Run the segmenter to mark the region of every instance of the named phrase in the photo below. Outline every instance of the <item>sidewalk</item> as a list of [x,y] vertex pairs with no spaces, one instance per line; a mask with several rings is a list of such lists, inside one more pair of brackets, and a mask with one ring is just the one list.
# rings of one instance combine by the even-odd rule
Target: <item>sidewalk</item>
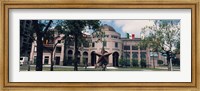
[[[55,65],[52,67],[57,68],[74,68],[74,66],[65,66]],[[119,69],[116,67],[106,67],[106,69]],[[52,65],[43,65],[43,67],[50,67]],[[95,68],[95,66],[88,66],[87,68]],[[35,67],[35,65],[30,65],[31,67]],[[86,67],[77,67],[80,68],[84,68]]]
[[[171,68],[173,68],[173,71],[180,71],[180,67],[175,66]],[[155,67],[158,69],[168,70],[168,68],[166,67]]]

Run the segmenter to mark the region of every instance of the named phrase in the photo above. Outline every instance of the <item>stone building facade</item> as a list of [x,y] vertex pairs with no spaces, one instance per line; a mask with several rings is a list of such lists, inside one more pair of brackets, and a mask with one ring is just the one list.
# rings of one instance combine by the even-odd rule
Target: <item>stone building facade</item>
[[[101,32],[102,30],[105,34],[104,38],[100,40],[105,40],[104,44],[102,41],[97,41],[101,38],[99,36],[89,35],[85,35],[87,36],[87,40],[90,41],[88,45],[81,45],[83,46],[79,47],[78,56],[78,61],[79,65],[83,65],[83,61],[87,61],[89,66],[94,66],[96,63],[98,59],[98,58],[95,54],[95,52],[100,53],[103,45],[104,45],[105,51],[109,52],[107,53],[112,53],[109,57],[109,61],[108,66],[119,66],[119,60],[123,58],[123,59],[127,59],[131,61],[132,59],[138,60],[138,64],[140,63],[141,59],[142,59],[146,60],[147,66],[153,67],[153,58],[155,61],[155,66],[159,66],[157,63],[158,58],[159,59],[164,61],[164,65],[165,63],[166,65],[165,58],[160,55],[154,55],[154,59],[151,54],[152,54],[150,50],[145,48],[140,48],[138,45],[138,43],[142,40],[139,38],[129,39],[125,38],[121,38],[119,33],[116,32],[114,28],[108,25],[103,25],[101,28]],[[52,64],[51,63],[51,58],[53,57],[56,66],[57,65],[64,65],[64,44],[64,40],[61,40],[62,36],[59,36],[58,38],[53,41],[44,43],[44,46],[49,47],[50,49],[57,43],[56,47],[53,53],[54,56],[51,57],[51,52],[48,52],[50,51],[44,49],[43,56],[43,64],[48,65]],[[65,62],[67,62],[68,65],[73,65],[74,49],[74,45],[72,42],[69,47],[66,50],[67,59]],[[32,49],[30,55],[30,60],[32,64],[34,64],[36,60],[37,53],[36,46],[37,46],[36,42],[33,42],[32,45]]]

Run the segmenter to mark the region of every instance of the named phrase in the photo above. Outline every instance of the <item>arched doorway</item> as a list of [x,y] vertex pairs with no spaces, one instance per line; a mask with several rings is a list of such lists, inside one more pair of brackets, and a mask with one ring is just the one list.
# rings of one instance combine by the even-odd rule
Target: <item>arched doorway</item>
[[71,50],[68,51],[68,56],[67,65],[72,65],[73,60],[72,55],[73,55],[73,51]]
[[113,65],[114,67],[118,67],[119,54],[118,52],[115,52],[111,55],[113,55]]
[[86,63],[88,63],[88,52],[83,52],[83,64]]
[[96,63],[96,55],[94,51],[91,53],[91,66],[94,66]]
[[58,56],[54,59],[56,60],[55,65],[60,65],[60,57]]
[[77,59],[79,65],[80,63],[80,58],[81,54],[79,50],[78,52],[78,58]]

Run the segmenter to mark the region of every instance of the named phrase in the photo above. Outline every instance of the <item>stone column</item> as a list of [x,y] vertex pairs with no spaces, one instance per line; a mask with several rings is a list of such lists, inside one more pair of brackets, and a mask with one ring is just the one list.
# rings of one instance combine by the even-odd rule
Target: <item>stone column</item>
[[132,55],[132,45],[130,45],[130,64],[132,67],[132,58],[133,60]]
[[35,46],[33,41],[31,50],[30,55],[30,63],[33,64],[34,62],[34,54]]
[[140,51],[140,47],[138,47],[138,62],[139,66],[141,66],[140,63],[141,59],[140,55],[141,57]]
[[63,65],[64,55],[64,46],[65,45],[61,44],[61,52],[60,61],[60,65]]

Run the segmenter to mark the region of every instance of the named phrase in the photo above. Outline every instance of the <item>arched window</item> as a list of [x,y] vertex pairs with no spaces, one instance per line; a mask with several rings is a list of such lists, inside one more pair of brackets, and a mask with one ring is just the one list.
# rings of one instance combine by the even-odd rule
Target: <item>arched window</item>
[[132,52],[132,58],[134,59],[138,59],[138,52]]
[[68,52],[68,55],[72,55],[73,53],[72,49],[71,51],[70,49]]
[[141,58],[142,59],[146,59],[146,52],[140,52]]
[[83,56],[88,56],[88,52],[83,52]]
[[68,64],[66,65],[72,65],[73,61],[72,54],[73,56],[73,52],[74,51],[70,50],[68,52],[68,58],[66,63]]

